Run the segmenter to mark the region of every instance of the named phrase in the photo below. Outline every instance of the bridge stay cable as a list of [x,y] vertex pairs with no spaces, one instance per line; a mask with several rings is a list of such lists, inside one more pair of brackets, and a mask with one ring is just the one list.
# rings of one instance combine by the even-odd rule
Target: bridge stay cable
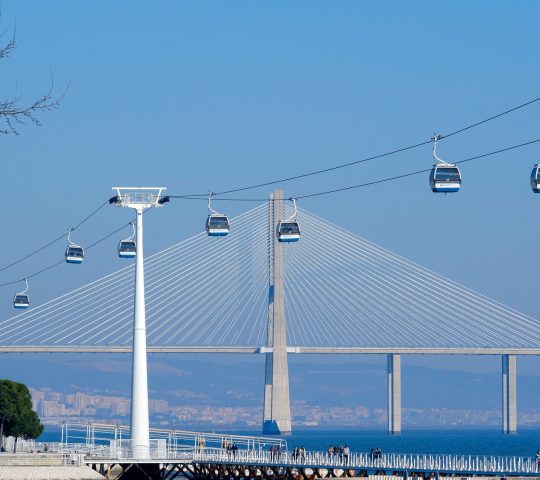
[[[249,325],[253,332],[251,342],[256,343],[262,340],[253,338],[265,329],[257,324],[264,320],[264,304],[267,298],[264,288],[267,279],[264,274],[267,260],[264,247],[256,245],[249,247],[257,254],[235,267],[224,269],[230,259],[242,259],[250,243],[254,244],[253,237],[249,234],[254,228],[262,233],[265,221],[260,216],[263,206],[250,215],[242,215],[244,221],[240,225],[232,223],[246,241],[238,243],[234,238],[213,239],[201,234],[181,243],[175,249],[171,248],[147,258],[146,277],[149,330],[149,344],[153,342],[152,335],[160,335],[169,328],[172,337],[185,331],[177,332],[178,315],[193,322],[199,321],[216,311],[222,319],[219,331],[212,333],[239,337],[238,333],[226,328],[235,312],[245,325],[247,321],[241,312],[252,310],[261,313],[259,321]],[[42,307],[35,307],[28,317],[16,316],[8,323],[0,324],[0,333],[6,341],[22,340],[28,342],[33,336],[35,343],[44,344],[47,335],[55,344],[76,344],[109,343],[130,344],[129,323],[132,313],[133,298],[132,293],[133,267],[129,266],[105,277],[103,281],[92,282],[88,287],[79,289],[72,294],[64,295]],[[226,308],[225,300],[231,301],[231,295],[221,297],[221,292],[234,282],[239,285],[237,271],[246,276],[240,282],[244,291],[235,300],[235,308]],[[185,301],[202,289],[211,299],[198,306],[198,315],[192,315],[197,306]],[[193,330],[193,336],[199,333],[196,322],[186,325]],[[166,300],[184,300],[183,304],[178,306]],[[265,243],[264,237],[255,235],[256,243]],[[249,299],[255,296],[257,292],[257,309]],[[161,325],[151,328],[155,319],[159,319]],[[213,256],[208,253],[209,246],[217,252]],[[250,285],[252,279],[256,280],[256,290]],[[175,257],[175,262],[166,261],[170,257]],[[177,277],[170,277],[172,272],[177,272]],[[194,244],[199,246],[194,255]]]
[[[383,335],[387,346],[395,346],[391,339],[397,330],[402,341],[406,339],[414,345],[426,332],[442,346],[462,345],[464,340],[478,347],[493,347],[511,344],[533,347],[540,346],[539,324],[538,320],[518,312],[398,256],[332,225],[324,227],[326,222],[313,222],[313,217],[302,212],[301,221],[308,233],[302,242],[311,242],[304,251],[304,257],[301,249],[293,250],[286,257],[288,271],[286,287],[293,282],[308,284],[309,290],[328,294],[309,297],[299,291],[289,296],[287,305],[302,302],[310,308],[309,319],[317,319],[319,311],[331,311],[330,318],[325,319],[337,328],[334,337],[342,337],[341,344],[347,344],[347,324],[357,324],[357,336],[369,337],[370,330],[378,331],[380,343]],[[340,297],[342,304],[355,305],[353,318],[340,312],[339,307],[329,308],[324,302],[332,301]],[[339,235],[340,241],[330,249],[324,243],[323,236]],[[291,311],[288,315],[288,324],[293,326],[295,313]],[[304,343],[312,344],[316,340],[312,337],[303,339]],[[381,316],[392,321],[386,325],[378,320]],[[312,328],[308,332],[324,328],[318,324],[316,329]],[[374,315],[372,308],[376,308],[380,316]],[[347,246],[347,242],[353,243],[354,249]],[[370,292],[367,298],[361,296],[366,292]],[[316,262],[310,262],[310,258],[317,258]]]
[[[399,348],[540,349],[540,321],[520,312],[391,252],[300,208],[297,216],[305,233],[304,238],[296,244],[283,246],[285,269],[285,290],[288,344],[292,347],[357,348]],[[146,291],[149,347],[266,347],[268,304],[268,227],[266,202],[230,220],[236,234],[221,238],[209,237],[203,232],[147,257],[146,272]],[[131,265],[35,308],[0,322],[0,346],[29,347],[129,347],[131,340],[130,323],[133,312],[133,292],[134,270]],[[285,214],[293,209],[287,204]]]
[[[87,310],[85,314],[79,315],[84,323],[84,316],[93,311],[87,302],[99,309],[104,302],[111,306],[115,306],[119,303],[116,297],[124,295],[132,295],[133,267],[129,266],[118,271],[118,275],[112,274],[105,277],[106,282],[91,282],[85,294],[81,294],[79,289],[72,293],[62,296],[59,305],[46,307],[47,313],[56,315],[59,311],[66,314],[75,309],[79,311]],[[172,246],[166,249],[160,254],[149,257],[147,270],[151,275],[146,287],[151,299],[155,291],[161,284],[154,288],[152,281],[152,277],[160,278],[161,273],[155,269],[163,265],[175,268],[180,268],[182,262],[190,266],[190,261],[177,253]],[[193,252],[193,238],[180,243],[188,247],[189,252]],[[131,296],[128,304],[124,306],[123,313],[128,314],[131,310]],[[43,328],[49,330],[55,325],[44,319]],[[130,277],[126,281],[122,279],[122,274],[126,274],[129,271]],[[115,288],[120,282],[122,286],[122,291]],[[18,325],[12,325],[10,330],[15,331]],[[57,322],[61,329],[63,324],[59,318]],[[170,260],[171,257],[177,259],[173,264]],[[39,313],[35,308],[31,315]],[[206,260],[214,261],[211,257]]]

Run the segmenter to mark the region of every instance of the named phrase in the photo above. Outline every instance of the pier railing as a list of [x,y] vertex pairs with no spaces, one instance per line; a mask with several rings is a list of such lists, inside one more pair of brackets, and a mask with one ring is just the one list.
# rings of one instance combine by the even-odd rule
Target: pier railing
[[[511,456],[500,456],[425,454],[404,454],[390,453],[375,457],[368,453],[352,453],[348,455],[332,455],[325,452],[308,452],[296,455],[289,451],[279,453],[261,449],[245,449],[231,450],[216,448],[173,447],[164,440],[151,442],[145,459],[165,463],[229,464],[251,466],[260,468],[276,466],[318,470],[327,469],[351,469],[371,471],[402,472],[420,472],[492,475],[540,475],[534,458]],[[85,445],[73,446],[68,450],[72,453],[76,451],[85,453],[87,461],[106,460],[139,460],[134,455],[134,450],[129,440],[112,441],[110,445]]]
[[321,468],[348,468],[376,470],[419,471],[469,473],[488,473],[493,472],[509,474],[527,474],[538,473],[535,459],[531,457],[500,456],[458,455],[432,454],[400,454],[392,453],[373,456],[369,453],[352,453],[348,455],[334,455],[323,452],[307,452],[303,455],[294,455],[290,452],[249,451],[241,450],[234,452],[226,451],[219,449],[207,449],[192,452],[193,462],[206,462],[223,463],[230,462],[255,465],[276,465]]
[[[151,429],[151,439],[144,460],[166,463],[176,461],[184,463],[230,463],[261,468],[265,466],[279,466],[296,468],[327,469],[353,469],[374,472],[381,471],[420,472],[491,475],[497,476],[512,475],[540,476],[534,457],[472,455],[426,454],[408,454],[388,453],[376,455],[366,452],[332,454],[321,451],[291,452],[283,439],[275,438],[155,429]],[[61,444],[49,445],[50,450],[68,454],[84,454],[88,460],[137,460],[135,451],[129,438],[129,429],[125,427],[96,424],[71,424],[64,427]]]
[[[235,445],[239,448],[249,450],[270,448],[271,446],[287,451],[287,441],[281,438],[219,433],[200,432],[171,429],[150,428],[150,440],[165,439],[169,449],[198,448],[223,448],[229,445]],[[69,444],[76,443],[90,445],[108,445],[112,441],[124,441],[130,439],[130,430],[128,426],[93,423],[86,424],[78,423],[65,423],[62,429],[62,443]]]

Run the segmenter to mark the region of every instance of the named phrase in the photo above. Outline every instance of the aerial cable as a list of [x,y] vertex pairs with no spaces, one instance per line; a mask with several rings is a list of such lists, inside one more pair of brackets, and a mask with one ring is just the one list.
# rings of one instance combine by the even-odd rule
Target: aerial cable
[[[213,193],[214,197],[263,187],[287,182],[304,178],[345,168],[410,150],[432,143],[432,139],[424,141],[372,156],[334,166],[280,179],[228,190]],[[540,101],[540,96],[504,111],[479,121],[451,132],[445,135],[440,135],[439,140],[451,137],[479,126],[501,117],[507,115],[525,107]],[[188,194],[190,195],[176,196],[168,195],[171,198],[207,197],[208,194]]]
[[[331,190],[309,194],[296,196],[297,199],[309,198],[319,196],[346,191],[348,190],[361,188],[373,185],[387,182],[425,173],[429,172],[433,169],[429,168],[407,173],[400,175],[385,178],[369,182]],[[524,143],[501,149],[491,152],[479,155],[455,162],[455,164],[459,164],[468,162],[494,155],[512,150],[540,142],[540,139],[536,139]]]
[[540,101],[540,96],[531,100],[507,110],[492,116],[480,121],[447,134],[442,136],[442,138],[447,138],[458,134],[486,123],[497,118],[501,117],[520,109],[537,102]]
[[[304,178],[340,169],[414,149],[431,143],[431,139],[425,141],[380,154],[364,158],[359,160],[293,176],[249,186],[213,193],[214,196],[234,193]],[[445,139],[471,129],[540,101],[540,97],[538,97],[504,111],[444,135],[439,136],[439,139]],[[37,249],[5,266],[0,268],[1,272],[31,257],[49,247],[64,238],[64,235],[60,235]],[[423,170],[402,176],[394,177],[372,183],[308,195],[299,196],[296,198],[305,198],[337,192],[392,180],[426,172]],[[110,203],[114,203],[117,199],[115,196],[100,205],[76,225],[71,230],[76,230],[96,214],[106,205]],[[205,199],[209,194],[191,194],[189,195],[168,196],[167,199],[172,198],[192,200]],[[258,199],[226,199],[224,198],[219,200],[238,201],[262,201]],[[535,141],[529,143],[535,143]]]
[[[428,168],[410,172],[403,174],[372,181],[360,184],[310,194],[296,195],[294,199],[302,199],[331,194],[349,190],[356,189],[409,177],[430,172],[433,168]],[[494,151],[478,155],[454,162],[454,164],[459,164],[469,162],[527,146],[540,142],[540,138]],[[220,201],[243,202],[257,202],[282,201],[287,199],[276,198],[272,201],[267,198],[219,198]],[[208,199],[193,195],[185,195],[175,196],[171,195],[170,198],[186,200],[193,200],[206,201]],[[423,144],[433,144],[432,140]]]
[[[35,250],[24,256],[1,268],[0,267],[0,272],[1,272],[23,261],[44,250],[50,246],[65,238],[65,233],[59,236]],[[101,210],[104,206],[108,204],[108,200],[103,203],[88,215],[74,227],[73,226],[72,231],[76,230]]]
[[[57,266],[66,262],[62,259],[38,271],[25,276],[25,277],[16,280],[5,282],[0,284],[0,287],[8,286],[22,281],[26,278],[27,279],[32,278],[52,269]],[[116,229],[112,232],[103,237],[86,247],[85,246],[85,251],[95,246],[109,238],[122,230],[128,226],[130,226],[132,222],[131,221],[127,223]],[[63,234],[61,238],[65,238],[65,234]]]

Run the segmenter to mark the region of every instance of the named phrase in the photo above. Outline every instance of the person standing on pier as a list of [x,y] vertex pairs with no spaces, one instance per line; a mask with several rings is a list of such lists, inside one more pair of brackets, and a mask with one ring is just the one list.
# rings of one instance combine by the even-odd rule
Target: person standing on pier
[[343,449],[343,457],[345,464],[348,464],[350,452],[350,449],[346,444]]

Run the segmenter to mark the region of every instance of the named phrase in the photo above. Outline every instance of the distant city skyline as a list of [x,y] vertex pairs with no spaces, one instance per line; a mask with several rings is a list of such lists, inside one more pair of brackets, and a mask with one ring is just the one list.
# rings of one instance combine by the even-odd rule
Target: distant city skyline
[[[128,425],[130,400],[128,396],[114,396],[76,392],[67,394],[46,389],[30,388],[34,408],[47,428],[52,429],[60,428],[64,422],[113,423]],[[243,428],[253,430],[259,430],[263,419],[261,406],[243,405],[233,406],[205,405],[200,402],[189,404],[176,405],[165,399],[149,399],[150,420],[154,427],[173,428],[181,429],[198,427],[215,428]],[[384,429],[387,422],[387,411],[383,408],[368,408],[360,404],[354,407],[334,406],[322,406],[303,401],[292,401],[292,412],[294,428],[312,428],[353,427],[361,429],[372,428]],[[500,409],[493,410],[479,409],[417,408],[403,408],[403,419],[405,428],[443,428],[500,427],[501,419]],[[540,410],[519,411],[519,423],[521,427],[540,427]]]

